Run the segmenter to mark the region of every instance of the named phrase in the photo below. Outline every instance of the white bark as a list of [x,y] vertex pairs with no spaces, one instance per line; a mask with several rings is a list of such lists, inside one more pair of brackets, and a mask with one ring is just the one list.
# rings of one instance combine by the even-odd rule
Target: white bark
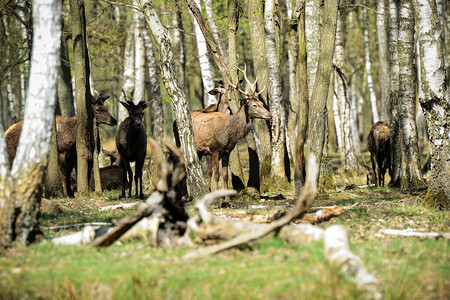
[[[135,56],[134,54],[135,61],[134,65],[135,71],[135,77],[133,98],[133,102],[136,104],[143,100],[145,101],[145,51],[144,40],[142,32],[142,14],[137,8],[133,10],[133,18],[134,40],[134,44]],[[137,7],[139,3],[139,0],[134,0],[133,4]]]
[[373,123],[379,122],[379,116],[378,112],[376,95],[375,93],[373,80],[371,72],[372,72],[371,65],[370,55],[369,40],[369,26],[368,21],[367,8],[365,7],[363,8],[364,14],[364,18],[365,24],[364,28],[365,54],[365,65],[367,76],[367,81],[369,93],[371,107],[372,115],[372,119]]
[[361,152],[360,137],[359,139],[360,134],[358,124],[358,107],[357,103],[360,103],[356,100],[359,99],[356,92],[356,84],[352,83],[351,88],[351,121],[353,145],[356,152],[359,153]]
[[362,260],[356,255],[350,251],[346,229],[341,225],[334,225],[327,228],[324,233],[325,255],[328,262],[339,269],[349,280],[355,283],[355,284],[369,292],[370,299],[383,299],[381,286],[378,280],[371,274],[367,270],[364,266]]
[[322,13],[321,12],[320,1],[310,0],[306,0],[305,5],[305,27],[306,49],[307,53],[308,93],[308,98],[311,98],[312,93],[314,84],[315,76],[317,68],[320,47],[321,17]]
[[[204,97],[203,102],[205,107],[206,107],[212,104],[216,104],[217,101],[215,96],[208,93],[210,90],[214,89],[214,84],[212,66],[209,61],[208,54],[207,44],[202,32],[197,22],[191,13],[190,13],[194,28],[196,38],[198,55],[199,57],[200,68],[203,86],[203,93]],[[201,5],[200,0],[195,0],[195,3],[201,12]]]
[[271,100],[270,105],[270,110],[273,116],[271,120],[272,146],[271,175],[272,173],[273,178],[285,178],[284,162],[285,156],[284,148],[286,139],[285,135],[286,119],[282,99],[282,91],[280,73],[280,64],[275,37],[275,0],[265,0],[265,27],[266,33],[265,38],[269,77],[269,88],[268,92]]
[[[125,99],[122,91],[120,94],[119,101],[125,101],[131,99],[131,94],[134,87],[135,69],[134,65],[135,65],[134,39],[134,31],[132,26],[128,31],[127,38],[125,47],[124,58],[124,69],[122,79],[122,89],[125,93],[128,99]],[[118,110],[118,119],[119,124],[128,117],[128,113],[123,105],[118,105],[119,109]]]
[[228,52],[226,47],[225,46],[220,33],[213,7],[212,0],[203,0],[203,1],[205,5],[205,10],[208,20],[212,34],[219,48],[223,58],[225,65],[228,66]]
[[333,98],[333,111],[335,127],[336,132],[338,149],[341,154],[341,157],[343,154],[343,143],[341,127],[341,120],[339,108],[338,101],[336,94],[337,93],[334,93]]
[[389,124],[390,122],[390,101],[389,97],[390,89],[389,64],[388,37],[387,26],[388,28],[388,17],[386,7],[387,9],[387,0],[380,0],[376,3],[378,3],[376,18],[378,40],[379,60],[380,64],[379,71],[379,79],[381,91],[381,115],[380,113],[381,120]]

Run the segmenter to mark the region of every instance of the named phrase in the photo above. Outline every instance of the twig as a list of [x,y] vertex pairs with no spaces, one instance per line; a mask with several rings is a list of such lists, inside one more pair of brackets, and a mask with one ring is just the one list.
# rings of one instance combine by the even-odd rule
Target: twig
[[349,193],[344,191],[344,190],[337,188],[336,189],[337,191],[345,194],[354,198],[356,198],[360,197],[360,196]]
[[437,239],[440,238],[444,238],[449,239],[450,237],[450,232],[439,233],[437,232],[418,232],[414,229],[409,228],[411,229],[400,230],[392,229],[384,229],[380,230],[377,236],[385,235],[389,235],[407,237],[429,238],[433,238]]

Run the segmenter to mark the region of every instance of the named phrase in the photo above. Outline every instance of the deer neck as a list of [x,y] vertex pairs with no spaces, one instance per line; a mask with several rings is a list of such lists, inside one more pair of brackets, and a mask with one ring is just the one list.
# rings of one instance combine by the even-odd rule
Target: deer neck
[[230,123],[232,127],[233,133],[235,135],[235,139],[238,141],[247,135],[251,128],[252,124],[252,120],[248,114],[247,110],[246,105],[240,107],[240,109],[236,114],[231,116],[231,121]]

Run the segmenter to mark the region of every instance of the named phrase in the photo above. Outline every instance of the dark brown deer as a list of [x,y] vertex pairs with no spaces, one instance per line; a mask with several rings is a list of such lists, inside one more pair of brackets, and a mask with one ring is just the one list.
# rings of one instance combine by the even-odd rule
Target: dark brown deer
[[[58,157],[61,173],[64,192],[66,196],[73,197],[74,193],[70,183],[71,174],[77,163],[76,148],[76,131],[77,117],[60,116],[56,116],[57,145]],[[109,97],[108,95],[101,94],[96,97],[92,97],[91,103],[95,118],[98,124],[104,124],[112,126],[116,125],[117,121],[112,117],[104,103]],[[5,139],[7,144],[7,148],[9,160],[9,167],[11,168],[16,152],[22,128],[23,122],[22,120],[9,128],[5,133]],[[92,162],[89,163],[89,168],[92,169]]]
[[[122,179],[123,174],[121,166],[121,162],[120,155],[117,150],[111,151],[106,150],[102,148],[102,152],[109,157],[111,162],[109,166],[103,167],[99,169],[100,173],[101,183],[102,190],[110,190],[121,189],[123,184]],[[93,174],[92,174],[89,182],[89,186],[90,190],[94,190],[95,185],[94,180]],[[125,183],[125,190],[129,187],[127,180]]]
[[[247,79],[246,68],[243,70],[239,69],[244,75],[245,79],[250,85],[253,93],[246,93],[238,87],[231,84],[232,87],[238,90],[247,97],[241,101],[241,106],[239,110],[235,115],[231,115],[221,112],[198,113],[192,116],[192,120],[195,140],[198,154],[200,158],[205,155],[211,155],[212,161],[213,173],[217,186],[219,179],[219,160],[222,160],[222,188],[228,189],[228,167],[229,155],[237,143],[247,135],[251,128],[252,124],[252,119],[257,118],[264,119],[268,119],[272,118],[271,113],[264,107],[262,102],[258,100],[258,96],[261,92],[256,92],[256,80],[253,84]],[[212,174],[208,174],[209,187],[211,187],[211,180]]]
[[390,167],[390,130],[388,124],[380,121],[374,124],[373,124],[367,138],[367,143],[368,149],[371,154],[372,167],[375,174],[375,182],[376,186],[384,186],[385,173]]
[[[121,158],[122,178],[122,197],[125,197],[125,183],[127,179],[127,172],[129,179],[129,198],[131,198],[131,194],[133,177],[133,173],[130,166],[130,162],[135,162],[135,181],[136,197],[144,198],[142,187],[142,171],[146,154],[146,149],[147,141],[145,127],[143,122],[144,110],[148,107],[149,103],[141,101],[136,105],[130,99],[126,102],[119,101],[128,110],[129,116],[120,125],[116,134],[116,145]],[[138,195],[138,183],[140,188],[140,192]]]

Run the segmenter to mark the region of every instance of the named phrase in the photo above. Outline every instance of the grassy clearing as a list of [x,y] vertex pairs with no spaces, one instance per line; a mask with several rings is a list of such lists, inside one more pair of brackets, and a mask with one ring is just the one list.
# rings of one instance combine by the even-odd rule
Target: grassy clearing
[[[186,263],[179,258],[189,250],[185,248],[169,249],[165,248],[159,249],[150,248],[144,240],[130,241],[104,249],[94,249],[86,247],[55,246],[45,242],[25,248],[18,245],[8,252],[0,254],[0,299],[294,299],[363,299],[365,294],[324,262],[323,244],[317,243],[295,248],[285,245],[277,237],[270,237],[248,248],[231,250],[212,257]],[[348,229],[352,251],[361,257],[369,271],[379,279],[385,288],[384,295],[386,299],[450,299],[449,241],[444,239],[432,240],[379,236],[378,231],[385,228],[401,229],[412,228],[424,231],[449,232],[450,219],[448,212],[423,207],[419,202],[424,196],[424,191],[402,191],[390,188],[378,189],[356,189],[339,192],[331,192],[328,199],[316,200],[315,207],[334,205],[348,206],[358,204],[342,215],[318,226],[325,228],[332,224],[344,224]],[[118,200],[119,192],[109,192],[100,198],[52,199],[71,209],[70,212],[54,216],[44,215],[41,220],[43,227],[81,222],[118,220],[134,210],[119,210],[99,213],[98,208],[123,202],[134,202],[135,198]],[[292,194],[278,194],[274,192],[263,196],[261,201],[253,203],[241,202],[237,198],[231,201],[231,210],[259,214],[290,210],[295,200]],[[55,232],[44,230],[46,234],[54,236],[68,233],[68,231]],[[217,205],[213,210],[220,210]]]

